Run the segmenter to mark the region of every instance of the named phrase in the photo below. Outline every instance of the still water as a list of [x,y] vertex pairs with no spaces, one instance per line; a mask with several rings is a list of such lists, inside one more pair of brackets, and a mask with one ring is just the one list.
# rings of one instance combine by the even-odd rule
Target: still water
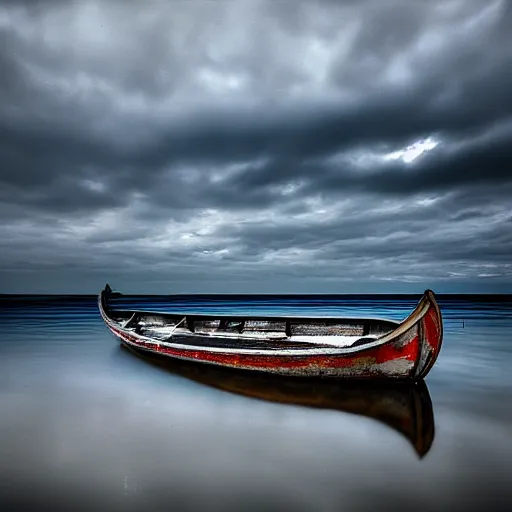
[[[190,365],[158,365],[122,349],[101,322],[94,297],[60,296],[0,297],[0,510],[109,510],[237,511],[488,510],[512,510],[512,297],[441,296],[439,300],[444,319],[445,335],[442,351],[419,396],[376,388],[368,390],[321,383],[310,384],[260,380],[217,373]],[[380,296],[255,297],[133,297],[119,301],[119,307],[196,312],[210,311],[260,314],[380,316],[401,319],[412,310],[420,296]]]

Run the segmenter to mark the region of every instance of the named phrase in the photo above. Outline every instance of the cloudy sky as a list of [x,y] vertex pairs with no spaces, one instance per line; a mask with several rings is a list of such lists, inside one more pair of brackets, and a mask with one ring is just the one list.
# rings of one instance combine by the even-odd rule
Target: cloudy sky
[[271,292],[294,293],[421,292],[428,286],[440,292],[512,292],[512,1],[328,0],[192,0],[188,1],[84,0],[0,0],[0,293],[94,293],[108,281],[119,290],[131,293]]

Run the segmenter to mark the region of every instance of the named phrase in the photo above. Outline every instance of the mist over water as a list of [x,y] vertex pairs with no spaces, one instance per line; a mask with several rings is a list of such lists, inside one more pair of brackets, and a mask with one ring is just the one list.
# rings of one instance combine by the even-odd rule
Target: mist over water
[[[1,296],[0,309],[0,510],[166,510],[257,511],[422,510],[512,510],[512,371],[512,299],[503,297],[453,296],[439,297],[446,332],[440,357],[426,380],[431,399],[436,433],[429,451],[421,459],[408,438],[379,420],[330,408],[316,408],[266,401],[220,390],[156,365],[121,348],[99,318],[95,296]],[[379,296],[263,296],[130,297],[118,301],[118,307],[190,312],[215,311],[225,313],[374,316],[401,319],[412,310],[420,296]]]

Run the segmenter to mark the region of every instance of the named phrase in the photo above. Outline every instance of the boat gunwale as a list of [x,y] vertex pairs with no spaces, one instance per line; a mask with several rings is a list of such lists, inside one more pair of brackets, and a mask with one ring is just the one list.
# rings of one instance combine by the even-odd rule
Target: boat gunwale
[[392,323],[399,327],[402,321],[381,317],[367,317],[361,316],[347,317],[325,316],[306,316],[308,317],[290,315],[288,316],[264,316],[242,315],[218,314],[219,315],[197,313],[177,312],[167,312],[147,310],[134,310],[108,309],[112,313],[124,313],[159,316],[170,317],[189,317],[195,320],[207,320],[224,319],[236,321],[237,320],[262,321],[285,321],[289,320],[298,321],[304,321],[306,324],[309,320],[314,321],[353,321],[354,323],[358,321],[370,321]]

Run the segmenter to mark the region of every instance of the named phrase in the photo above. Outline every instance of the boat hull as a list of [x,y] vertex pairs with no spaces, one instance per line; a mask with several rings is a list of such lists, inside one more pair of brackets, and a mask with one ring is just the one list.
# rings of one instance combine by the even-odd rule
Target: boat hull
[[188,332],[186,339],[181,335],[172,336],[170,341],[162,342],[124,328],[110,317],[106,305],[107,297],[102,293],[99,298],[100,311],[107,326],[116,337],[128,347],[173,358],[210,364],[233,368],[293,376],[371,379],[382,378],[418,380],[426,376],[432,367],[439,353],[442,340],[442,323],[441,314],[433,293],[427,290],[413,313],[392,332],[371,343],[362,346],[345,348],[332,347],[306,348],[280,348],[278,341],[265,350],[238,348],[223,349],[218,343],[214,346],[207,346],[208,337]]
[[402,336],[393,343],[382,347],[359,351],[355,354],[262,354],[234,353],[176,346],[176,347],[159,344],[128,334],[111,327],[112,332],[125,345],[179,359],[214,364],[226,367],[288,375],[314,377],[332,377],[371,378],[381,377],[412,378],[419,352],[419,339],[417,333],[409,332]]

